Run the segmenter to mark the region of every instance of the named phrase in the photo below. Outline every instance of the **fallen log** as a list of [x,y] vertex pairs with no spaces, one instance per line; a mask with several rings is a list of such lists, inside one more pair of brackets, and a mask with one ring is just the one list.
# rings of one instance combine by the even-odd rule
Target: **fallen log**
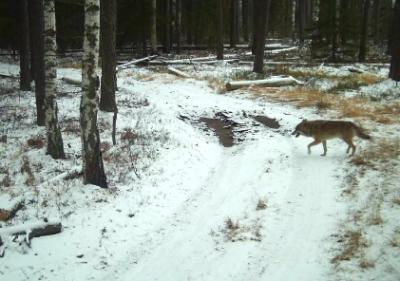
[[9,236],[14,236],[25,235],[24,240],[29,247],[31,244],[31,238],[38,237],[60,233],[62,230],[62,226],[61,222],[53,222],[51,223],[36,223],[10,227],[0,229],[0,257],[4,256],[6,245],[2,237]]
[[116,71],[118,72],[120,70],[128,67],[129,66],[138,64],[148,62],[156,58],[159,55],[153,55],[151,56],[150,56],[139,59],[134,60],[120,65],[116,67]]
[[24,206],[24,201],[22,200],[20,201],[19,201],[15,204],[14,205],[10,210],[6,209],[0,208],[0,221],[6,221],[14,217],[18,211],[22,209]]
[[65,76],[61,78],[61,80],[67,83],[75,86],[79,86],[79,88],[82,84],[81,80],[79,79],[75,79],[67,77],[65,77]]
[[231,81],[227,83],[226,84],[226,89],[229,91],[241,88],[242,87],[252,86],[254,85],[272,87],[277,87],[295,85],[303,85],[304,83],[290,76],[285,77],[277,76],[266,79],[260,80],[238,81]]
[[168,68],[168,72],[176,75],[180,77],[186,78],[190,78],[191,77],[187,74],[177,69],[172,67],[168,67],[167,70]]
[[0,73],[0,77],[13,79],[17,79],[20,77],[16,76],[9,74],[4,74]]

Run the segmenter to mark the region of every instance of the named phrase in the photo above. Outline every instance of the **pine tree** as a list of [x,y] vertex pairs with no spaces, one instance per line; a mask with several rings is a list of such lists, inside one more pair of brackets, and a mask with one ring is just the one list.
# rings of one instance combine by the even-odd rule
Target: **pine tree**
[[101,37],[102,67],[101,88],[100,109],[109,112],[115,112],[117,109],[115,98],[116,84],[116,20],[117,6],[116,0],[101,0]]
[[20,89],[26,91],[31,90],[30,81],[31,83],[30,64],[30,51],[29,28],[29,22],[28,5],[27,0],[19,0],[19,13],[20,35],[20,46],[19,50],[20,58]]

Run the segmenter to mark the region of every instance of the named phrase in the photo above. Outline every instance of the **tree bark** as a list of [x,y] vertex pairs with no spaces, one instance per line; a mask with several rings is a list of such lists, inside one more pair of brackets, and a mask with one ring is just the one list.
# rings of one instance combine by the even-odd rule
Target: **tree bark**
[[175,24],[176,42],[176,52],[179,54],[181,50],[181,29],[182,13],[181,15],[182,7],[182,0],[176,0],[175,13]]
[[157,52],[157,7],[156,0],[150,0],[152,1],[151,4],[152,11],[151,12],[151,38],[150,43],[151,41],[151,46],[152,54],[156,54]]
[[29,17],[27,0],[19,0],[19,12],[20,34],[20,45],[19,49],[20,59],[20,89],[24,91],[31,91],[30,81],[31,83],[30,66],[30,54],[29,21]]
[[368,17],[370,4],[370,0],[364,0],[363,7],[363,15],[361,27],[361,34],[359,50],[359,59],[358,57],[359,62],[365,62],[367,49],[368,31]]
[[84,53],[82,61],[82,93],[80,107],[80,117],[82,145],[83,146],[82,153],[84,180],[84,184],[93,184],[107,189],[107,184],[100,147],[100,138],[97,126],[98,100],[98,78],[96,71],[98,62],[99,44],[99,27],[100,23],[99,10],[99,0],[85,0],[85,20],[84,43],[83,42]]
[[222,0],[217,0],[217,45],[217,59],[219,60],[223,60],[223,5]]
[[58,109],[56,101],[57,65],[56,51],[57,47],[56,42],[56,29],[55,6],[54,0],[44,0],[44,36],[45,56],[44,60],[45,70],[45,97],[44,101],[46,130],[47,134],[47,153],[51,155],[55,159],[61,159],[65,158],[63,143],[61,132],[58,122]]
[[117,85],[116,76],[116,21],[117,5],[116,0],[101,0],[101,29],[101,43],[102,60],[101,58],[102,66],[101,88],[100,109],[107,112],[115,112],[117,109],[115,97],[116,85]]
[[242,19],[243,35],[243,39],[245,42],[249,42],[249,24],[248,26],[249,18],[249,0],[242,0]]
[[393,10],[391,31],[389,35],[390,40],[388,46],[390,52],[391,58],[389,77],[390,78],[396,81],[400,81],[400,33],[398,32],[398,28],[400,25],[400,0],[396,0]]
[[299,37],[300,45],[303,45],[304,43],[304,32],[305,26],[306,8],[305,4],[306,6],[305,0],[298,0],[299,8],[298,14],[299,16],[298,20],[299,26]]
[[37,125],[41,126],[45,126],[45,113],[44,109],[45,89],[45,77],[44,54],[44,18],[43,1],[29,1],[29,8],[31,12],[32,18],[30,26],[31,30],[32,52],[33,56],[32,65],[34,70],[35,92],[36,105],[37,121]]
[[231,48],[235,48],[237,43],[238,43],[237,33],[238,33],[237,29],[238,25],[237,23],[238,17],[237,18],[238,13],[237,8],[237,1],[239,0],[230,0],[230,46]]
[[188,46],[193,44],[193,0],[187,0],[187,22],[187,39],[186,37]]
[[166,53],[170,53],[171,49],[171,36],[170,32],[171,22],[171,17],[170,0],[165,0],[165,6],[164,4],[165,9],[164,13],[165,13],[164,33],[164,52]]
[[255,53],[254,64],[253,71],[257,73],[263,73],[264,57],[265,40],[266,34],[266,29],[268,18],[270,4],[270,0],[255,0],[254,3],[254,14],[256,22],[255,28],[254,33],[255,31],[255,43],[254,41]]

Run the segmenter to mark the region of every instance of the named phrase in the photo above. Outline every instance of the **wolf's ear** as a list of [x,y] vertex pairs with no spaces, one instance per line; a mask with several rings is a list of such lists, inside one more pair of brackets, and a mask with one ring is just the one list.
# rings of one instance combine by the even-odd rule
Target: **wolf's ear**
[[306,123],[307,121],[307,119],[303,119],[301,123]]

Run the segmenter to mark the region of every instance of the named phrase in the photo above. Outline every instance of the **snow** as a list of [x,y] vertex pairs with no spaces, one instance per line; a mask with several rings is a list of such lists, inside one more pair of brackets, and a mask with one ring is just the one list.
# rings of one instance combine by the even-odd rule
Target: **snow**
[[[117,137],[118,145],[103,153],[105,168],[111,188],[107,190],[92,186],[83,186],[81,177],[65,180],[64,176],[77,170],[81,166],[79,133],[63,132],[68,160],[56,161],[45,155],[45,148],[34,150],[25,145],[27,139],[36,135],[44,135],[44,129],[34,126],[34,96],[31,92],[19,101],[14,93],[1,98],[0,107],[7,110],[1,121],[2,133],[10,136],[8,143],[0,143],[1,168],[8,170],[15,184],[12,188],[1,187],[0,208],[7,207],[12,197],[23,196],[27,203],[26,209],[19,212],[13,224],[31,223],[33,219],[49,218],[62,221],[63,233],[32,239],[32,249],[7,239],[5,255],[1,260],[0,279],[9,280],[133,280],[289,280],[395,280],[400,257],[393,250],[386,256],[381,253],[381,243],[367,249],[366,256],[371,260],[376,260],[376,268],[380,269],[392,265],[393,273],[376,270],[362,272],[353,261],[344,264],[338,274],[331,261],[337,250],[337,236],[350,211],[368,208],[369,197],[379,190],[384,193],[395,184],[383,181],[378,170],[359,177],[361,189],[371,186],[371,190],[361,191],[354,205],[342,196],[344,180],[353,170],[345,153],[346,146],[339,140],[328,141],[328,157],[319,157],[323,146],[316,146],[308,156],[306,147],[311,139],[291,137],[290,133],[302,118],[315,119],[325,117],[311,109],[300,109],[251,96],[243,89],[220,95],[202,79],[180,79],[168,74],[157,74],[152,71],[135,67],[118,72],[118,137],[128,128],[139,135],[130,145]],[[212,117],[221,110],[249,131],[235,138],[235,145],[230,148],[223,147],[214,134],[198,121],[201,117]],[[79,119],[79,94],[70,93],[60,96],[58,102],[62,127]],[[26,174],[20,172],[23,154],[28,158],[35,175],[35,186],[25,186]],[[99,112],[102,141],[110,141],[111,114]],[[253,120],[249,115],[264,115],[277,120],[282,126],[278,129],[267,128]],[[385,197],[381,210],[388,219],[395,221],[399,211],[390,210],[390,200]],[[12,107],[20,108],[25,114],[25,119],[12,123],[5,118],[11,114]],[[81,78],[80,71],[73,69],[58,69],[58,77]],[[219,64],[217,76],[223,79],[238,70]],[[383,229],[365,229],[366,239],[377,240]],[[0,73],[19,73],[17,68],[9,64],[0,64]],[[197,77],[212,76],[212,67],[204,66],[205,71],[197,69]],[[392,89],[392,84],[384,81],[372,87]],[[260,199],[267,204],[265,209],[255,210]],[[228,219],[239,226],[233,231],[227,226]],[[393,223],[385,229],[386,235],[392,235]],[[67,92],[76,89],[72,86],[60,85]],[[362,141],[356,141],[360,151],[366,149]],[[178,116],[187,116],[189,120],[182,121]],[[365,87],[364,92],[374,91]]]

